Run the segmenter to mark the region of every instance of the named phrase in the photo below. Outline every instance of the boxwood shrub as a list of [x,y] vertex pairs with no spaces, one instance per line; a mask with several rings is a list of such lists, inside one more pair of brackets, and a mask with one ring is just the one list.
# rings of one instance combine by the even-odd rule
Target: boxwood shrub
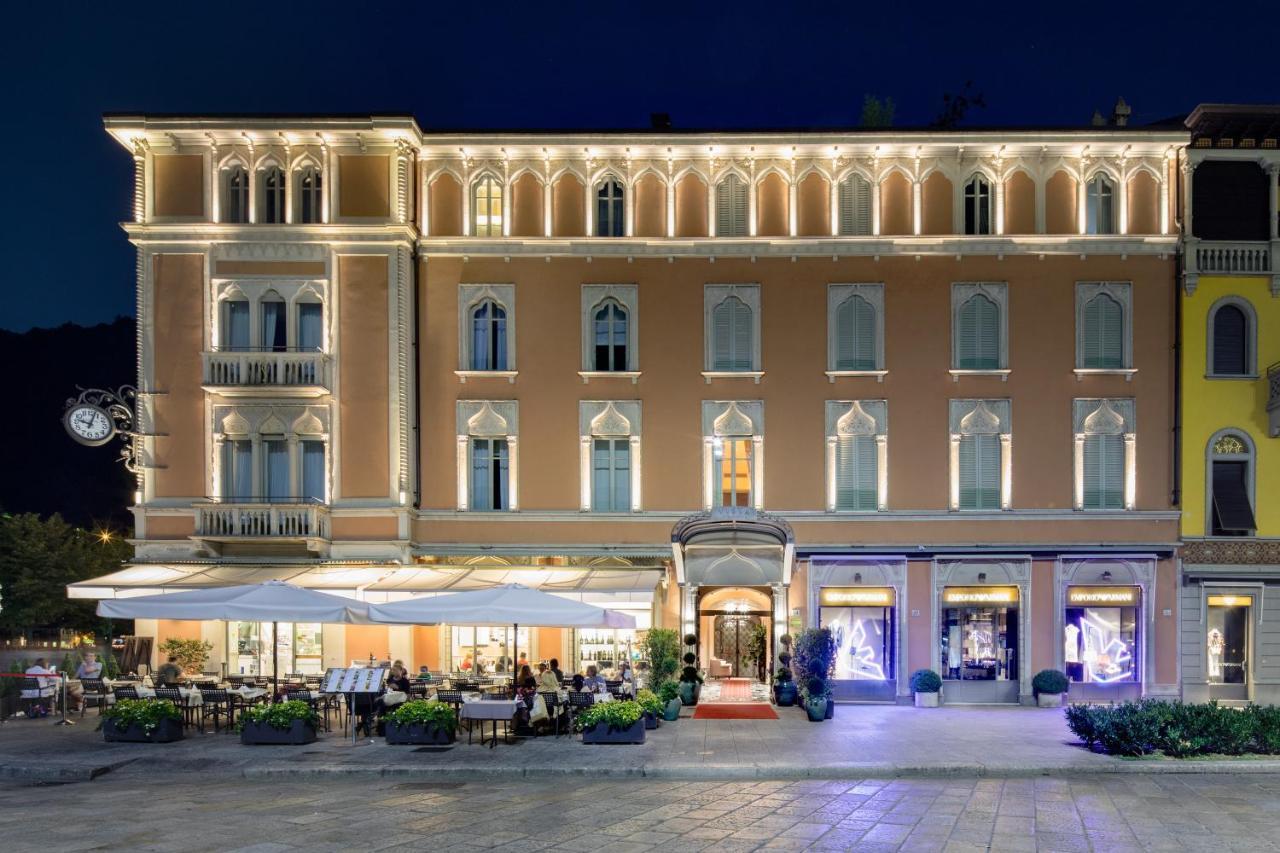
[[1068,727],[1089,749],[1098,749],[1109,754],[1134,757],[1158,753],[1169,757],[1182,758],[1205,755],[1280,754],[1280,708],[1273,706],[1223,707],[1214,702],[1199,704],[1147,699],[1108,706],[1070,705],[1065,711]]
[[615,730],[624,730],[629,728],[641,718],[642,708],[640,704],[634,701],[615,701],[595,704],[581,711],[575,719],[575,730],[580,731],[590,728],[599,723],[603,723]]

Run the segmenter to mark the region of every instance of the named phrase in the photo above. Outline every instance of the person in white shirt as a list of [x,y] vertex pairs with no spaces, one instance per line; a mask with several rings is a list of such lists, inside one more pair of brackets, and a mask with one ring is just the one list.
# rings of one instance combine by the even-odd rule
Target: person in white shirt
[[607,687],[605,679],[598,674],[597,666],[591,665],[587,667],[586,674],[584,681],[585,689],[589,692],[597,693],[605,691]]
[[[37,689],[24,689],[21,694],[21,698],[32,699],[42,699],[55,697],[57,689],[57,679],[51,678],[36,678]],[[33,666],[29,667],[24,673],[29,676],[56,675],[55,671],[47,667],[47,661],[43,658],[37,658]]]

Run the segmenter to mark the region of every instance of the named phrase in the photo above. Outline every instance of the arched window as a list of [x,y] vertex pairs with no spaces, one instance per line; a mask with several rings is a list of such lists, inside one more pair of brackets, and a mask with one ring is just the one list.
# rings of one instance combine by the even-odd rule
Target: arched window
[[237,298],[222,301],[222,323],[220,333],[220,349],[226,351],[248,351],[250,347],[250,305],[247,299]]
[[497,511],[509,509],[510,450],[508,440],[500,437],[472,437],[471,441],[471,456],[470,509],[474,511]]
[[998,305],[983,294],[975,294],[960,306],[957,318],[956,341],[956,367],[963,370],[994,370],[1001,368],[1000,357],[1000,310]]
[[228,223],[248,223],[249,181],[247,171],[239,164],[231,166],[224,171],[223,180],[223,190],[222,221]]
[[320,223],[322,219],[322,174],[320,170],[312,166],[307,166],[299,172],[296,205],[297,221],[304,224]]
[[867,179],[856,173],[851,173],[838,186],[839,235],[870,235],[872,230],[871,199],[871,186]]
[[313,298],[299,301],[297,305],[297,345],[299,350],[305,352],[317,352],[323,350],[323,304]]
[[736,173],[729,173],[716,185],[716,236],[748,236],[748,193],[746,184]]
[[596,310],[593,317],[594,357],[594,371],[624,371],[628,369],[628,313],[617,301],[609,299]]
[[269,291],[262,299],[260,305],[262,324],[262,349],[266,351],[283,352],[287,350],[287,327],[286,306],[284,300],[273,291]]
[[1100,172],[1091,179],[1087,186],[1086,230],[1087,234],[1116,234],[1114,210],[1114,185],[1108,176]]
[[1213,376],[1250,376],[1255,372],[1254,359],[1254,325],[1252,312],[1247,303],[1235,298],[1230,298],[1221,302],[1211,309],[1209,321],[1209,374]]
[[1124,342],[1124,323],[1123,306],[1107,293],[1099,293],[1084,305],[1082,320],[1082,367],[1089,369],[1122,369],[1125,365]]
[[258,221],[262,223],[277,224],[285,222],[285,178],[281,169],[273,165],[260,171],[261,188]]
[[1212,438],[1209,447],[1208,508],[1210,536],[1251,536],[1256,529],[1253,498],[1255,478],[1253,445],[1246,433],[1228,430]]
[[507,369],[507,340],[506,311],[493,300],[485,300],[472,310],[472,326],[471,370],[496,370],[501,371]]
[[877,324],[874,307],[863,297],[855,294],[839,305],[836,318],[836,370],[863,371],[877,369],[877,349],[876,334]]
[[503,208],[502,189],[498,181],[493,176],[485,176],[474,183],[472,203],[473,231],[475,236],[503,236]]
[[975,174],[965,186],[964,195],[964,234],[969,235],[983,235],[992,233],[991,196],[991,186],[984,176]]
[[717,371],[750,371],[753,367],[753,320],[751,308],[737,296],[729,296],[714,307],[712,322],[714,339],[712,370]]
[[625,235],[624,206],[624,190],[622,184],[613,177],[607,177],[597,188],[597,197],[595,235],[603,237],[620,237]]

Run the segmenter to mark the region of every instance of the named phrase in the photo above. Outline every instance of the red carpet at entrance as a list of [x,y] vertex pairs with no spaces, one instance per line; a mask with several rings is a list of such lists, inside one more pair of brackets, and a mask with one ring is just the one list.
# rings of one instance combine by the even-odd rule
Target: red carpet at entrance
[[721,690],[718,702],[751,702],[750,680],[743,678],[728,678],[720,681]]
[[758,719],[779,719],[769,703],[734,702],[728,703],[707,703],[699,702],[693,715],[693,719],[720,719],[724,720],[741,719],[753,720]]

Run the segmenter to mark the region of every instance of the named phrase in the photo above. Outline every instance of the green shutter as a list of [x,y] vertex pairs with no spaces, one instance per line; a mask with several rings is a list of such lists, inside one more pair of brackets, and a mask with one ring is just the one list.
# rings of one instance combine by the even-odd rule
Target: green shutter
[[1084,491],[1084,507],[1088,509],[1123,509],[1125,484],[1125,448],[1123,435],[1090,435],[1085,438],[1083,447]]
[[877,445],[875,436],[850,436],[838,438],[836,446],[836,509],[844,511],[874,511],[878,509]]
[[732,342],[733,352],[730,369],[748,371],[753,368],[752,350],[753,334],[752,312],[750,308],[736,298],[732,298],[733,308],[733,319]]
[[869,182],[860,175],[852,174],[838,185],[838,230],[841,235],[869,235],[871,231],[871,187]]
[[747,191],[745,183],[735,174],[728,174],[716,187],[716,220],[717,236],[747,236]]
[[876,320],[874,307],[863,297],[854,294],[838,306],[836,320],[837,370],[874,370],[878,368],[876,356]]
[[1121,369],[1124,365],[1124,340],[1123,309],[1118,302],[1106,294],[1099,294],[1089,301],[1084,308],[1082,343],[1083,367],[1093,369]]
[[994,370],[1000,368],[1000,322],[999,307],[991,300],[978,293],[969,299],[960,308],[957,319],[957,369]]
[[731,334],[733,309],[731,303],[733,299],[728,299],[717,304],[713,310],[713,369],[719,371],[730,370],[732,358],[732,338]]
[[999,437],[994,435],[978,435],[974,436],[963,436],[960,441],[960,508],[965,509],[1000,509],[1001,466]]

